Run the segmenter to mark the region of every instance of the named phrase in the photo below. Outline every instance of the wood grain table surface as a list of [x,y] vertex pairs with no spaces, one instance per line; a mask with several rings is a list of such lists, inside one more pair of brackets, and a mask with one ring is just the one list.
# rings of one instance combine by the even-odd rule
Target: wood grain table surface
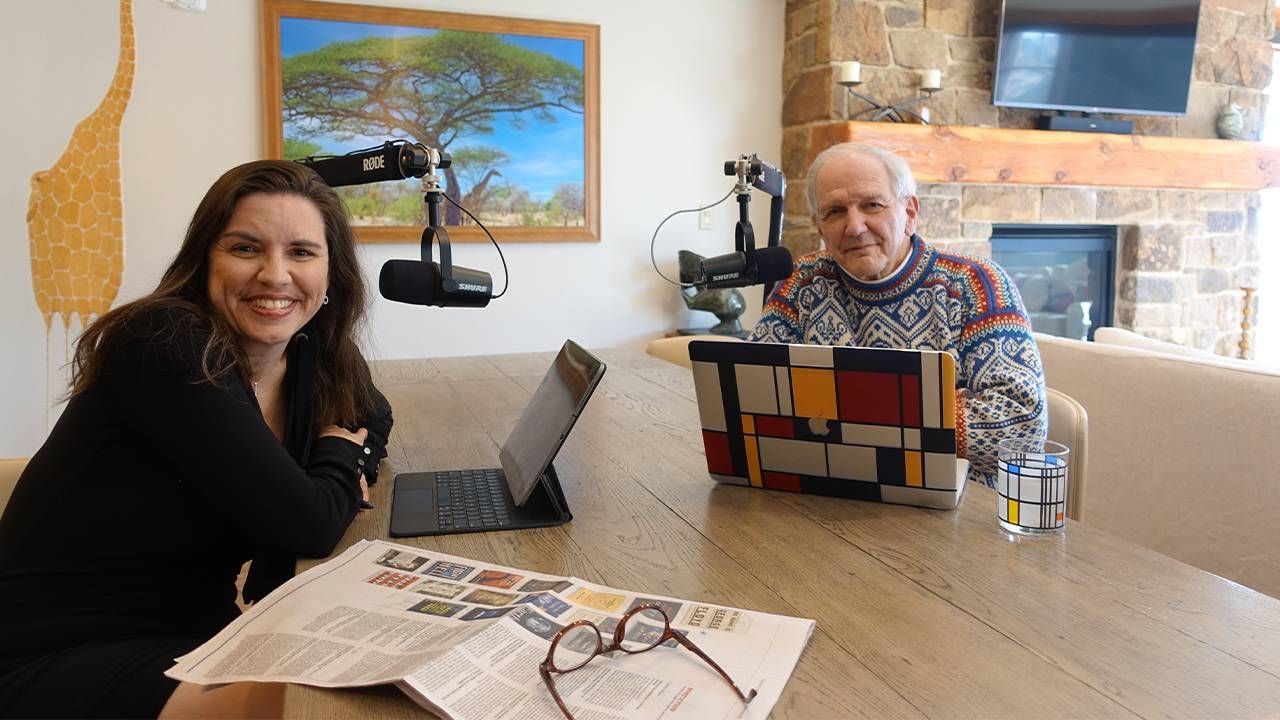
[[[635,351],[598,351],[608,368],[603,381],[555,462],[574,520],[561,527],[394,540],[423,548],[544,573],[572,575],[614,587],[817,620],[816,630],[772,715],[779,718],[1209,718],[1280,717],[1280,601],[1071,520],[1061,536],[1012,537],[996,525],[994,491],[972,484],[956,511],[941,511],[717,485],[707,475],[691,375],[687,370]],[[386,538],[394,473],[496,466],[499,448],[555,354],[549,353],[376,362],[374,375],[393,406],[395,421],[387,462],[372,495],[377,507],[358,516],[339,549],[362,538]],[[286,717],[422,717],[428,714],[393,687],[334,691],[290,685],[286,697]],[[1121,478],[1093,477],[1090,483],[1123,482]]]

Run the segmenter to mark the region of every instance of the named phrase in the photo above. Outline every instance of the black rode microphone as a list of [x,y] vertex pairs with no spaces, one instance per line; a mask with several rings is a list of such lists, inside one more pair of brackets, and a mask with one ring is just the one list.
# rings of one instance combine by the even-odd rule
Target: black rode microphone
[[[430,168],[431,150],[423,145],[400,140],[385,142],[381,147],[354,152],[346,155],[323,158],[308,157],[296,161],[315,170],[330,187],[355,185],[414,177],[422,177]],[[437,167],[448,167],[451,161],[447,153],[442,153]]]
[[[422,236],[423,260],[394,259],[385,262],[380,272],[379,293],[388,300],[410,304],[443,307],[485,307],[492,298],[492,279],[489,273],[468,268],[453,266],[447,233],[443,227],[432,226],[425,229]],[[431,260],[431,244],[434,239],[439,239],[441,254],[439,263]]]
[[694,282],[712,289],[745,287],[757,284],[765,284],[767,289],[772,283],[787,279],[793,271],[792,257],[788,248],[781,246],[758,249],[751,252],[735,252],[704,259],[701,263],[700,277]]

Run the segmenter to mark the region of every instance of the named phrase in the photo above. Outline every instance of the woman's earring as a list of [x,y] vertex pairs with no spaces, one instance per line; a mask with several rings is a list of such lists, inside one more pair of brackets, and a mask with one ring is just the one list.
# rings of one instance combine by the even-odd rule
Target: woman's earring
[[323,297],[322,304],[326,305],[329,304],[329,297],[327,294]]

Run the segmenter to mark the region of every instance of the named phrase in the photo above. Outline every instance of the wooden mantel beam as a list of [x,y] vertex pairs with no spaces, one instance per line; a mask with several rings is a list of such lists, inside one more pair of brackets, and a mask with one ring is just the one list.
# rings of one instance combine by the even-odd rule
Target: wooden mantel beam
[[1280,146],[1245,141],[1129,135],[869,122],[839,122],[812,128],[809,160],[826,147],[844,141],[866,142],[892,151],[907,159],[918,182],[943,183],[1015,184],[1171,188],[1210,190],[1253,191],[1280,186]]

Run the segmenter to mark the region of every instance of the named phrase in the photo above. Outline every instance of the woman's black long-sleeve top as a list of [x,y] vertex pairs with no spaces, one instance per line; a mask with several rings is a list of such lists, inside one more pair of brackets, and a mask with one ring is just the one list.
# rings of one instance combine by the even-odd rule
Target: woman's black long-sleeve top
[[283,444],[268,428],[251,388],[233,373],[212,384],[201,373],[200,355],[207,333],[197,318],[171,309],[137,318],[113,340],[104,370],[88,389],[71,400],[43,447],[32,457],[0,521],[0,671],[83,642],[151,636],[209,637],[237,616],[234,581],[243,562],[253,559],[245,598],[257,599],[291,576],[296,557],[321,557],[330,554],[359,508],[361,471],[372,482],[391,428],[391,410],[380,393],[362,425],[370,430],[365,447],[336,437],[313,438],[312,374],[321,341],[300,331],[289,344],[284,389],[290,405]]

